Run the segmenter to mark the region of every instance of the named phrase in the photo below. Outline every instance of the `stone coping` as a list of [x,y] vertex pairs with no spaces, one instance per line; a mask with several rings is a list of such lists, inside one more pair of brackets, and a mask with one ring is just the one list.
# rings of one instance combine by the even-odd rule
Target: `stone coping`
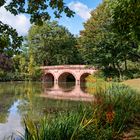
[[44,69],[92,69],[93,70],[94,69],[95,71],[95,67],[87,65],[56,65],[52,66],[42,66],[39,68]]

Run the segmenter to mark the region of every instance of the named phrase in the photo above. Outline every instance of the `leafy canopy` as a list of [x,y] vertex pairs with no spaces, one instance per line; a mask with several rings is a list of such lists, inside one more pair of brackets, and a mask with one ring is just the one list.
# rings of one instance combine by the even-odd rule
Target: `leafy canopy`
[[[54,12],[54,14],[56,18],[60,18],[62,13],[64,12],[67,15],[65,16],[72,17],[74,14],[74,12],[69,9],[64,2],[64,0],[11,0],[10,3],[6,4],[7,0],[0,0],[0,7],[4,6],[7,10],[11,12],[12,14],[17,15],[21,13],[29,14],[30,15],[30,19],[31,23],[35,23],[36,24],[41,25],[44,23],[42,22],[50,19],[50,16],[48,12],[51,8]],[[14,29],[8,25],[3,23],[0,20],[0,48],[5,47],[3,44],[6,44],[5,40],[3,40],[3,36],[6,36],[6,40],[8,39],[10,43],[9,45],[14,49],[20,46],[23,39],[21,38],[23,37],[18,36],[18,34],[15,29]]]
[[74,64],[79,62],[79,60],[78,51],[75,45],[76,45],[76,40],[74,36],[64,27],[57,24],[59,23],[55,22],[45,22],[42,27],[35,25],[34,25],[30,28],[28,36],[28,40],[29,46],[33,51],[34,57],[35,60],[38,65],[49,65],[68,64]]
[[119,75],[121,75],[123,71],[127,71],[128,61],[131,62],[136,62],[140,60],[140,40],[139,36],[140,30],[140,13],[139,15],[140,7],[140,1],[138,0],[104,0],[98,7],[91,12],[91,18],[84,24],[85,30],[81,31],[81,35],[79,39],[79,43],[81,46],[81,53],[85,62],[88,64],[91,64],[96,65],[101,68],[109,69],[109,71],[116,70],[118,71]]

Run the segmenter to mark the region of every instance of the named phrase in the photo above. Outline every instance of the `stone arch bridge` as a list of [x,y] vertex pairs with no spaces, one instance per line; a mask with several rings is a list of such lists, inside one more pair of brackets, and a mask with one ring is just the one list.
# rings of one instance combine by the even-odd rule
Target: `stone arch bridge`
[[58,84],[60,82],[75,81],[76,85],[78,85],[82,82],[84,82],[86,77],[91,74],[92,74],[97,71],[94,67],[90,66],[82,65],[60,65],[56,66],[42,66],[41,69],[42,69],[44,74],[43,79],[43,81],[48,82],[55,82],[53,83]]

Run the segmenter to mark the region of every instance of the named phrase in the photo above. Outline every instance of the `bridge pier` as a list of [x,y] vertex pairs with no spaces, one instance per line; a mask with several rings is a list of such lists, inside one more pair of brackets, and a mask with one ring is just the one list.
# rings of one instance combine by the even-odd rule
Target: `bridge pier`
[[58,79],[55,79],[54,82],[54,84],[58,84]]
[[76,78],[76,85],[80,85],[80,80],[79,79],[77,80]]

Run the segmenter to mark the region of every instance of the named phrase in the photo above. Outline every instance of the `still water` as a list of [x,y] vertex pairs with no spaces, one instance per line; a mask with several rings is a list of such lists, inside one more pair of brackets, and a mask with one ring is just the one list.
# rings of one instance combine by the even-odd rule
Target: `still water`
[[81,101],[91,101],[92,99],[91,95],[87,94],[85,88],[85,84],[75,86],[74,83],[60,83],[56,85],[54,85],[51,83],[41,83],[21,82],[9,82],[5,83],[0,83],[0,140],[2,140],[13,134],[14,135],[24,134],[24,125],[23,120],[25,116],[32,116],[32,118],[38,118],[47,114],[48,113],[52,113],[75,109],[79,104],[80,103],[84,104],[85,103]]

